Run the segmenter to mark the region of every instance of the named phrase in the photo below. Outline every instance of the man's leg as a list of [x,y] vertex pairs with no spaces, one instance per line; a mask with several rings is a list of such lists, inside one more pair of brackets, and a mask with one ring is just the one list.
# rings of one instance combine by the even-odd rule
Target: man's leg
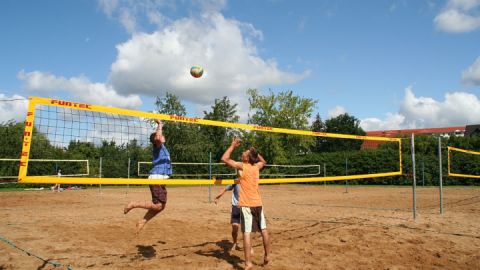
[[141,207],[148,209],[147,213],[144,215],[143,219],[139,220],[136,225],[136,233],[138,234],[143,228],[148,221],[154,217],[159,213],[165,208],[165,204],[159,203],[160,204],[156,204],[150,203],[154,206],[149,207],[151,208]]
[[268,264],[269,260],[268,255],[269,257],[270,252],[270,248],[269,237],[267,229],[263,229],[261,232],[263,241],[264,251],[265,252],[264,259],[264,265]]
[[236,223],[233,223],[232,226],[232,238],[233,244],[231,250],[232,251],[236,249],[237,249],[237,245],[238,233],[239,227],[240,225]]
[[126,214],[131,210],[135,208],[141,208],[149,210],[162,211],[164,207],[165,206],[161,203],[155,204],[153,202],[149,201],[137,202],[133,201],[129,203],[124,207],[124,214]]
[[244,250],[245,260],[245,270],[247,270],[252,269],[253,265],[251,261],[251,255],[252,251],[251,242],[251,233],[249,232],[244,232],[243,235]]

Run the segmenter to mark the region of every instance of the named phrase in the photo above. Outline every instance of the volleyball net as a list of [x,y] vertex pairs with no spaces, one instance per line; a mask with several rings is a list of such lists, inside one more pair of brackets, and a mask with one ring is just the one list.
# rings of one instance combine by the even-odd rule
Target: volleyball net
[[448,156],[447,160],[448,176],[468,178],[480,178],[480,152],[476,151],[469,150],[448,146]]
[[[38,159],[33,158],[29,159],[30,169],[36,176],[61,176],[65,177],[82,176],[86,176],[90,175],[90,171],[89,160],[58,159]],[[0,158],[0,179],[18,179],[19,168],[18,164],[21,159],[9,158]]]
[[[182,129],[198,135],[206,128],[220,129],[229,136],[233,134],[242,134],[249,138],[258,139],[261,134],[274,134],[278,140],[291,140],[293,145],[298,138],[323,138],[327,140],[385,143],[389,143],[394,146],[391,157],[396,165],[392,166],[382,166],[385,156],[360,170],[351,170],[366,157],[368,151],[358,151],[356,158],[346,157],[345,164],[338,164],[339,171],[330,170],[328,174],[324,165],[304,157],[309,153],[300,149],[295,155],[303,157],[305,164],[268,165],[262,171],[260,183],[286,183],[331,181],[386,177],[402,175],[401,142],[399,138],[392,138],[329,133],[217,121],[183,116],[161,114],[46,98],[30,97],[23,138],[21,157],[19,164],[18,183],[99,184],[112,184],[116,185],[135,184],[197,185],[230,184],[234,182],[236,172],[219,162],[219,158],[209,161],[200,149],[203,145],[193,139],[189,142],[182,141]],[[167,136],[167,143],[174,167],[174,173],[170,179],[150,180],[146,178],[150,167],[151,153],[150,134],[155,131],[156,126],[154,122],[156,119],[164,121],[164,133],[181,132]],[[42,171],[42,166],[34,166],[34,159],[87,160],[86,171],[84,165],[72,169],[72,173],[62,174],[62,177],[54,176],[49,172]],[[256,147],[262,152],[261,146],[270,147],[272,142],[258,140]],[[216,141],[211,139],[210,144],[215,145]]]
[[[215,162],[216,163],[200,162],[195,163],[191,162],[172,162],[172,165],[175,169],[173,176],[176,177],[213,177],[217,179],[228,178],[235,178],[238,174],[237,170],[225,166],[225,163]],[[261,177],[298,177],[321,176],[321,165],[296,165],[266,164],[260,174]],[[137,176],[142,177],[148,177],[152,164],[152,162],[144,161],[139,161],[137,165]],[[192,174],[192,167],[194,169]]]

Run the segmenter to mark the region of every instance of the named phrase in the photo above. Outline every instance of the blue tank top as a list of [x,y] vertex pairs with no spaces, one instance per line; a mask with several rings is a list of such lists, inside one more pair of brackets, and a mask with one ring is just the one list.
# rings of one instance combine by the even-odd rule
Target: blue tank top
[[232,198],[232,205],[234,206],[238,206],[239,195],[240,189],[240,184],[230,184],[232,185],[227,185],[226,188],[227,190],[232,191],[233,189]]
[[150,169],[150,174],[160,174],[167,175],[171,176],[173,172],[172,167],[170,156],[170,155],[167,149],[164,144],[161,144],[161,146],[157,148],[155,146],[153,149],[153,159],[152,164],[153,166],[151,170]]

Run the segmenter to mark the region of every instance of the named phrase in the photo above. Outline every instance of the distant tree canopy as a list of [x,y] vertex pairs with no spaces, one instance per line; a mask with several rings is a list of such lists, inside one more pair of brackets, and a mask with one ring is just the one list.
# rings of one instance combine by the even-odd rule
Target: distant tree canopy
[[[360,135],[362,136],[366,134],[360,126],[360,120],[346,113],[333,118],[327,119],[324,124],[318,114],[311,127],[311,130],[324,132],[341,134]],[[345,139],[327,138],[317,137],[312,151],[317,152],[351,151],[360,149],[363,142],[362,140]]]
[[[294,95],[292,91],[286,91],[276,94],[270,91],[268,95],[262,95],[255,89],[249,89],[247,92],[249,96],[250,109],[253,113],[249,118],[248,122],[255,125],[281,128],[307,130],[309,129],[308,123],[314,108],[316,101]],[[300,136],[263,132],[255,132],[250,138],[250,143],[256,146],[265,156],[270,162],[278,164],[287,164],[292,156],[301,155],[307,153],[314,143],[314,138],[307,136]]]
[[[205,141],[204,135],[200,131],[200,126],[196,125],[177,122],[172,122],[166,121],[164,124],[164,128],[163,132],[167,140],[166,144],[168,147],[172,160],[175,160],[179,162],[204,162],[209,161],[205,153],[207,153],[208,146],[199,142]],[[186,111],[185,107],[176,96],[167,92],[164,98],[157,97],[156,108],[157,113],[181,116],[186,116]]]
[[[326,132],[326,128],[325,124],[322,120],[319,113],[318,112],[311,126],[311,130],[317,132]],[[310,149],[314,152],[321,152],[322,148],[325,144],[327,138],[318,136],[314,138],[314,143]]]
[[[270,164],[304,165],[309,164],[321,165],[322,175],[333,176],[389,172],[398,170],[398,145],[394,143],[383,143],[376,149],[360,150],[363,140],[351,139],[342,139],[284,134],[165,121],[164,132],[173,162],[208,163],[210,155],[212,163],[219,162],[221,156],[230,143],[233,136],[240,136],[243,141],[241,147],[234,152],[232,157],[238,160],[241,152],[250,146],[255,146]],[[357,118],[348,114],[344,114],[323,121],[318,113],[313,118],[313,122],[309,124],[316,104],[315,100],[300,97],[289,91],[261,93],[255,89],[247,90],[249,105],[248,123],[259,126],[316,131],[321,132],[357,135],[365,135]],[[34,128],[30,158],[90,160],[90,175],[115,178],[136,177],[139,161],[150,162],[152,146],[141,146],[135,139],[121,145],[111,140],[95,144],[91,142],[72,141],[66,146],[54,146],[47,135]],[[427,185],[435,185],[438,181],[438,139],[431,136],[416,136],[416,161],[417,181],[422,180]],[[24,124],[9,121],[0,124],[0,158],[20,158]],[[240,118],[237,105],[227,97],[215,99],[213,106],[203,112],[203,119],[236,123]],[[410,138],[403,138],[402,143],[403,176],[352,181],[361,184],[411,184],[411,159]],[[480,156],[454,152],[452,156],[452,170],[466,174],[480,175]],[[175,94],[168,93],[163,97],[157,97],[155,104],[157,113],[186,116],[186,108]],[[447,166],[446,145],[480,152],[480,136],[474,137],[451,137],[442,141],[442,159],[444,171]],[[53,175],[59,168],[64,172],[81,170],[81,165],[72,163],[46,163],[29,166],[29,175]],[[444,173],[444,184],[449,185],[479,185],[479,179],[448,177]],[[18,163],[0,163],[0,175],[16,175],[18,171]],[[197,166],[176,166],[173,171],[196,175],[199,171]],[[227,172],[226,166],[219,166],[223,172]],[[147,163],[143,171],[148,173],[149,168]],[[102,162],[102,170],[100,175],[100,162]],[[155,128],[152,121],[152,133]]]
[[[201,132],[206,140],[207,150],[212,153],[212,157],[215,161],[219,161],[225,150],[230,144],[232,136],[238,136],[239,132],[231,128],[227,128],[212,126],[201,126]],[[221,99],[215,99],[215,104],[211,107],[211,111],[204,111],[204,119],[211,120],[234,123],[238,122],[240,117],[237,114],[237,104],[232,104],[228,97],[224,97]]]

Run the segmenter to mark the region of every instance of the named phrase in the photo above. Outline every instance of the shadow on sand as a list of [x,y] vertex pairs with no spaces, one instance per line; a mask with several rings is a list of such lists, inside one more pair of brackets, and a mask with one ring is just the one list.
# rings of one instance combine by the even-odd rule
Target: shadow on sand
[[225,261],[232,265],[233,269],[242,269],[244,268],[240,266],[240,264],[243,260],[239,257],[235,255],[234,255],[229,252],[232,245],[231,241],[226,240],[222,240],[214,243],[220,248],[215,250],[205,251],[199,250],[195,252],[196,254],[209,257],[214,257]]

